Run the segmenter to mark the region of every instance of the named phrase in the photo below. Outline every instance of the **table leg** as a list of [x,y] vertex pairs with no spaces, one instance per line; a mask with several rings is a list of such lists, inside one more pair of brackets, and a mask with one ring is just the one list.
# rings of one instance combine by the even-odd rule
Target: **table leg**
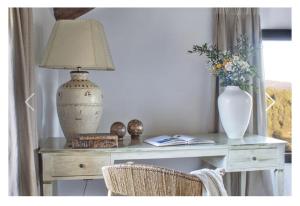
[[274,172],[274,195],[277,196],[283,196],[284,194],[284,170],[282,169],[275,169]]
[[241,196],[245,196],[246,194],[246,171],[242,171],[241,173],[240,171],[240,194]]
[[53,196],[53,182],[43,182],[43,196]]

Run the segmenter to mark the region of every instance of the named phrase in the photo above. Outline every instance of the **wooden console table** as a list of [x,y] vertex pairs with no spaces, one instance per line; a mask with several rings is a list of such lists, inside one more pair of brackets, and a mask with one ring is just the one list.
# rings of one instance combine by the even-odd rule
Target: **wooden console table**
[[125,137],[118,148],[90,149],[74,149],[66,147],[65,138],[48,138],[41,147],[39,152],[41,156],[42,164],[42,173],[43,195],[53,195],[53,182],[59,180],[69,180],[98,179],[102,178],[102,166],[107,165],[114,164],[115,160],[153,159],[170,158],[199,157],[209,163],[216,167],[224,168],[226,172],[241,172],[241,194],[245,196],[246,171],[267,170],[274,170],[274,190],[276,195],[283,195],[284,178],[283,174],[284,170],[284,152],[286,142],[277,139],[255,135],[251,136],[247,136],[239,140],[230,140],[223,134],[202,134],[192,136],[204,136],[215,140],[216,144],[205,144],[156,147],[143,142],[143,137],[138,140],[132,141],[129,137]]

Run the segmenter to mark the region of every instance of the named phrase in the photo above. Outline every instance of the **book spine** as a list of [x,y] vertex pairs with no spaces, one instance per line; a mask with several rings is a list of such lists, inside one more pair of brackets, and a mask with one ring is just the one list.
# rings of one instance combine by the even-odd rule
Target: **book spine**
[[77,137],[80,139],[78,140],[101,140],[106,139],[113,140],[118,139],[118,136],[114,135],[102,135],[92,136],[88,136],[84,135],[86,136],[81,136]]

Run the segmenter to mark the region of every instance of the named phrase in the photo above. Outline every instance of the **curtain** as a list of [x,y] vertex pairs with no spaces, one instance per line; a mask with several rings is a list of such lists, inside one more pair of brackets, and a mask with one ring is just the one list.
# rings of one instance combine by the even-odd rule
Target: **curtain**
[[[256,67],[258,78],[253,79],[253,83],[255,90],[249,91],[253,99],[253,108],[251,117],[247,132],[253,134],[266,135],[267,124],[266,122],[265,97],[264,76],[261,59],[261,42],[262,40],[261,35],[260,18],[259,9],[255,8],[217,8],[213,11],[215,12],[214,44],[221,50],[232,50],[235,43],[238,37],[243,34],[247,36],[250,44],[252,44],[255,50],[253,56],[249,58],[250,63],[254,64]],[[272,195],[272,185],[270,173],[269,171],[260,171],[256,172],[247,172],[246,179],[247,179],[246,188],[246,195]],[[240,187],[239,189],[240,177],[239,173],[231,173],[226,176],[224,181],[228,190],[228,193],[232,195],[239,195]],[[217,131],[223,131],[217,114],[216,116],[216,127]],[[222,92],[217,79],[216,86],[216,92],[215,90],[216,97]]]
[[9,74],[9,106],[9,195],[39,195],[39,185],[37,167],[38,167],[37,154],[38,143],[36,123],[36,115],[34,110],[36,103],[32,97],[28,102],[33,108],[26,106],[25,101],[31,96],[35,95],[35,74],[33,64],[32,27],[33,29],[32,9],[28,8],[9,8],[9,41],[10,47],[9,56],[10,63]]

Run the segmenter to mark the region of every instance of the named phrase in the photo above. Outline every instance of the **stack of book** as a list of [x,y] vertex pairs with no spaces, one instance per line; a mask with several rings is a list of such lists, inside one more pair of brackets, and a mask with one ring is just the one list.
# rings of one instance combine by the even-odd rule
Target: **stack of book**
[[116,135],[112,135],[108,133],[92,133],[88,134],[81,134],[72,138],[71,142],[72,144],[72,148],[76,149],[87,148],[109,148],[118,147],[118,136]]

